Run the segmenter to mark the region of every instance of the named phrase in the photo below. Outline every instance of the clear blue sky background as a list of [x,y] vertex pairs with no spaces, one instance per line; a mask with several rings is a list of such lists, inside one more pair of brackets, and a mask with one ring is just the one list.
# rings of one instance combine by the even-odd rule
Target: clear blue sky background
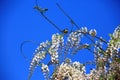
[[[21,56],[20,51],[20,45],[22,41],[27,40],[33,40],[38,42],[39,43],[46,40],[51,40],[51,35],[54,33],[59,32],[53,26],[44,20],[38,12],[33,9],[33,7],[35,4],[35,0],[0,0],[0,52],[0,80],[26,80],[29,70],[28,70],[30,62],[25,61],[25,59]],[[102,36],[106,39],[109,40],[108,33],[112,33],[116,26],[120,25],[120,1],[118,0],[39,0],[39,4],[40,6],[49,8],[49,10],[46,14],[47,16],[63,29],[67,26],[70,26],[69,20],[59,11],[55,4],[57,1],[64,9],[76,22],[81,27],[85,26],[89,28],[90,29],[94,28],[98,31],[98,36]],[[24,45],[24,51],[29,58],[32,58],[32,54],[37,46],[37,45],[31,43]],[[76,56],[75,60],[78,60],[82,62],[86,61],[90,59],[94,59],[90,52],[86,53],[85,51],[81,52],[79,56]],[[37,68],[31,79],[32,80],[43,80],[43,77],[41,73],[39,68]]]

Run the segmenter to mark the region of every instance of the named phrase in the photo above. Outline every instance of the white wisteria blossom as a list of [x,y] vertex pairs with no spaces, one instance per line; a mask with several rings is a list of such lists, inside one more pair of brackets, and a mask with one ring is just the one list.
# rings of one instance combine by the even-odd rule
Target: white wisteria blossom
[[75,67],[80,67],[80,63],[78,62],[76,66],[75,63],[76,65],[76,61],[74,64],[71,64],[63,63],[59,66],[55,72],[52,77],[52,79],[57,80],[85,80],[86,78],[85,74],[83,73],[77,68]]
[[90,35],[92,36],[96,36],[97,33],[95,29],[91,29],[89,32]]
[[[59,31],[61,33],[58,33],[52,34],[52,36],[51,40],[47,40],[44,42],[40,43],[40,44],[36,49],[33,56],[30,64],[29,71],[28,80],[30,80],[35,69],[35,67],[40,67],[41,70],[40,70],[46,80],[120,80],[120,26],[117,27],[112,34],[109,34],[110,38],[110,40],[108,41],[101,37],[97,36],[97,31],[94,29],[89,29],[86,27],[79,27],[75,22],[61,7],[58,3],[56,4],[57,6],[64,14],[70,21],[70,23],[76,28],[71,29],[71,31],[70,31],[67,29],[61,29],[46,16],[42,10],[42,8],[38,6],[37,1],[37,0],[36,1],[36,5],[34,8],[40,12],[41,16],[45,19]],[[87,50],[91,52],[94,58],[94,60],[90,60],[83,63],[83,62],[76,61],[73,59],[74,55],[82,53],[83,52],[79,50]],[[94,68],[93,66],[88,74],[87,72],[87,65],[94,65]],[[45,8],[46,11],[45,12],[49,9]]]
[[[120,78],[120,39],[120,27],[118,26],[113,33],[114,34],[110,34],[111,40],[106,44],[101,37],[97,37],[96,34],[97,33],[95,29],[88,30],[86,27],[84,27],[78,30],[74,31],[73,31],[68,35],[67,40],[64,40],[65,35],[57,33],[52,35],[52,40],[41,43],[35,51],[35,53],[32,59],[30,67],[30,71],[28,79],[29,80],[36,66],[40,66],[42,71],[42,72],[47,80],[119,80]],[[92,52],[93,51],[95,61],[94,62],[96,66],[96,68],[94,68],[89,72],[91,73],[86,73],[86,65],[83,64],[77,61],[73,62],[72,61],[70,58],[67,58],[68,55],[70,54],[70,55],[74,53],[77,54],[78,51],[82,49],[87,49]],[[93,43],[82,43],[82,39],[85,35],[92,36],[90,37],[86,37],[91,40],[92,38],[93,37],[98,39],[99,40],[91,41]],[[50,59],[46,65],[41,61],[46,58],[47,53],[49,55]],[[54,71],[52,71],[52,74],[48,72],[50,72],[49,66],[51,65],[57,65],[55,66],[54,67]],[[105,50],[102,46],[105,44],[107,45],[106,49]],[[63,56],[60,55],[64,54],[64,56]],[[93,49],[92,47],[94,47],[94,51]],[[62,57],[61,59],[60,56]]]
[[[95,29],[88,30],[86,27],[84,27],[78,30],[74,31],[72,31],[67,37],[68,38],[63,38],[67,36],[57,33],[52,35],[52,40],[41,43],[35,51],[34,57],[33,57],[31,62],[30,69],[29,79],[31,77],[35,67],[39,65],[41,68],[42,72],[47,80],[119,80],[120,78],[120,39],[120,27],[117,27],[113,33],[113,34],[110,35],[111,39],[110,40],[107,44],[105,43],[107,42],[103,41],[103,38],[96,36],[96,32],[97,33]],[[77,61],[73,62],[72,63],[72,59],[71,59],[66,56],[73,54],[73,53],[77,54],[80,49],[87,49],[92,52],[93,52],[95,59],[94,63],[96,66],[96,68],[94,68],[89,72],[91,73],[86,73],[86,65]],[[82,39],[85,35],[92,36],[90,37],[86,37],[91,40],[93,37],[96,38],[98,38],[94,41],[90,41],[93,43],[82,43]],[[45,58],[47,54],[49,55],[50,59],[51,60],[47,62],[49,63],[45,65],[44,62],[40,62]],[[52,74],[48,72],[50,72],[49,66],[51,65],[57,65],[52,67],[54,67],[54,71],[52,71]],[[104,45],[104,44],[108,46],[106,48],[105,50],[102,46]],[[63,56],[60,55],[64,54],[64,56]],[[92,63],[91,61],[90,65]],[[68,40],[63,40],[66,39]],[[94,46],[94,51],[93,49]],[[62,57],[61,59],[60,56]]]
[[41,68],[43,73],[49,72],[49,70],[48,66],[43,63],[42,64]]

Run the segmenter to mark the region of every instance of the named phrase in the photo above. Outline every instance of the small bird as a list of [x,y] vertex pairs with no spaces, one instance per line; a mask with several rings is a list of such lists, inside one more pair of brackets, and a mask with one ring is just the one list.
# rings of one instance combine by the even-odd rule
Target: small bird
[[68,29],[67,28],[61,31],[65,34],[69,33],[68,32]]
[[49,10],[46,8],[42,8],[38,6],[34,6],[34,9],[36,9],[42,13],[46,12],[47,11]]

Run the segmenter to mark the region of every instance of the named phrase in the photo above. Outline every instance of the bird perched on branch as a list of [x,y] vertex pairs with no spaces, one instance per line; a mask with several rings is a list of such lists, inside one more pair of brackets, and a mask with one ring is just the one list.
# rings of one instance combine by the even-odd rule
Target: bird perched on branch
[[49,10],[46,8],[42,8],[38,6],[34,6],[34,9],[36,9],[42,13],[46,12],[47,11]]

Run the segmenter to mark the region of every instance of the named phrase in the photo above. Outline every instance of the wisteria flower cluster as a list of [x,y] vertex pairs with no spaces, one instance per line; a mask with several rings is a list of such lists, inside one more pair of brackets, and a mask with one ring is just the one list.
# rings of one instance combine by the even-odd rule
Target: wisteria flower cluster
[[[41,43],[35,51],[34,56],[32,59],[30,67],[30,71],[29,75],[28,80],[30,80],[31,77],[35,69],[35,67],[41,67],[41,71],[46,79],[49,80],[120,80],[120,26],[118,26],[113,33],[114,34],[110,34],[110,38],[111,38],[108,42],[101,37],[98,37],[95,29],[88,30],[87,27],[83,27],[75,31],[70,32],[67,34],[61,34],[57,33],[52,35],[52,40]],[[86,66],[83,64],[77,61],[73,62],[72,59],[68,58],[68,55],[80,53],[77,51],[85,49],[86,49],[93,53],[94,57],[94,62],[90,62],[96,64],[96,68],[92,69],[91,70],[89,74],[86,73]],[[91,41],[91,43],[88,42],[84,43],[82,42],[82,38],[83,38],[85,37]],[[46,55],[50,57],[50,61],[49,59],[48,63],[44,63],[44,61],[42,61],[46,59]],[[51,67],[54,67],[54,72],[53,70],[52,72],[49,67],[52,65],[54,65]],[[101,47],[103,46],[107,47],[105,48]],[[51,71],[51,73],[49,72]]]

